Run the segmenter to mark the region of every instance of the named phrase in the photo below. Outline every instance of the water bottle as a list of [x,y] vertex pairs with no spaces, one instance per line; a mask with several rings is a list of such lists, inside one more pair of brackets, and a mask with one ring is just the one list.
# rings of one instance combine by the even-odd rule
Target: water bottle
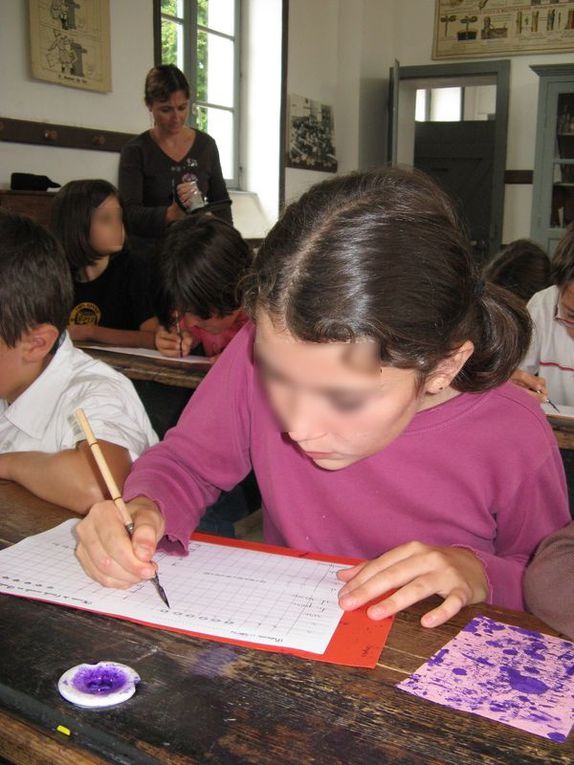
[[174,175],[172,179],[172,189],[174,197],[177,197],[177,186],[181,183],[190,183],[192,188],[192,194],[185,204],[180,204],[189,212],[201,207],[205,206],[206,202],[199,188],[197,176],[194,171],[198,164],[196,159],[187,158],[183,163],[183,167],[179,165],[172,168]]

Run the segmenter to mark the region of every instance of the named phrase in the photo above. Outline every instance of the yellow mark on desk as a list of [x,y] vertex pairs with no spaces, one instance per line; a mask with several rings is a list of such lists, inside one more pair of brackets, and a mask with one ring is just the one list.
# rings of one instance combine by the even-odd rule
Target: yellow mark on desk
[[65,726],[63,725],[58,725],[56,729],[56,731],[62,734],[67,736],[71,736],[71,730]]

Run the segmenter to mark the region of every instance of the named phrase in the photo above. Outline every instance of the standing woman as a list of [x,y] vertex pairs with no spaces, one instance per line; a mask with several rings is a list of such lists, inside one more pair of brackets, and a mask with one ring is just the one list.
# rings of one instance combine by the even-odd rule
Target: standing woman
[[[150,69],[145,82],[145,101],[153,120],[153,127],[128,142],[121,151],[119,174],[119,190],[125,205],[130,233],[151,242],[163,236],[169,224],[186,216],[184,208],[193,205],[193,196],[199,191],[208,202],[227,201],[229,197],[222,174],[217,146],[214,140],[206,133],[186,125],[190,104],[190,88],[185,76],[175,65],[161,65]],[[215,213],[232,224],[230,207],[224,207]]]

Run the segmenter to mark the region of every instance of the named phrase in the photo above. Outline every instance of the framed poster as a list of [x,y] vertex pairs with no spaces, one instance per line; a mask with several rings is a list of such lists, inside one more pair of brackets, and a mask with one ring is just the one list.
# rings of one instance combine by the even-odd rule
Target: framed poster
[[482,56],[507,55],[536,52],[561,52],[574,51],[574,0],[568,0],[484,0],[435,0],[435,14],[433,44],[433,59],[469,58]]
[[338,164],[336,160],[333,110],[331,106],[297,95],[289,95],[288,100],[287,158],[286,163],[288,167],[329,172],[336,172]]
[[106,92],[111,91],[110,25],[109,0],[28,0],[32,74],[35,78],[71,87]]

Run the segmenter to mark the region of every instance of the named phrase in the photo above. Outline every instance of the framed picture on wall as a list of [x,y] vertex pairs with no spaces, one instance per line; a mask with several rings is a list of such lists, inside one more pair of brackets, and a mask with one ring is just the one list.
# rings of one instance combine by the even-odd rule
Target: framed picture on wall
[[29,12],[30,46],[32,77],[70,87],[105,92],[111,91],[110,21],[109,0],[28,0]]
[[334,120],[332,107],[311,99],[296,95],[288,95],[287,157],[286,165],[292,168],[336,172],[338,165],[335,152]]
[[561,52],[574,51],[574,1],[567,0],[435,0],[435,14],[433,44],[433,59],[471,58],[481,56],[506,55],[537,52]]

